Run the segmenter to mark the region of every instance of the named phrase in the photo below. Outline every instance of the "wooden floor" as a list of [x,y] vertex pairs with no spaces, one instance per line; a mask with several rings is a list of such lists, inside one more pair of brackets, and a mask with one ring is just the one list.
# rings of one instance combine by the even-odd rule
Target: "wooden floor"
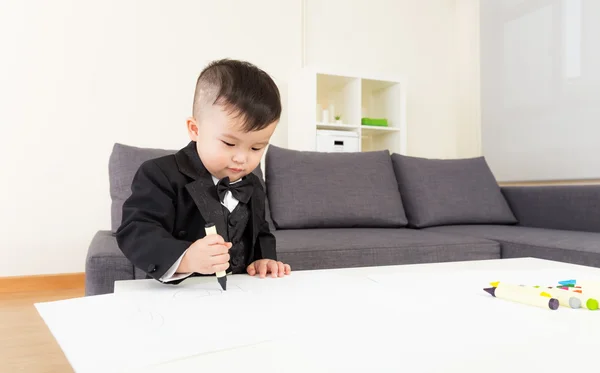
[[41,373],[72,373],[73,371],[60,348],[35,308],[33,304],[38,302],[53,301],[84,296],[83,288],[59,290],[31,291],[0,293],[0,373],[24,372]]

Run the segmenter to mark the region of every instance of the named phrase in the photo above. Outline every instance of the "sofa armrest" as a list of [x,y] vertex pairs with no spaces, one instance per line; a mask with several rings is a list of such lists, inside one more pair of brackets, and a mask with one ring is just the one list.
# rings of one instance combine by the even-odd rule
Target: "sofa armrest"
[[130,280],[135,278],[134,266],[123,254],[119,248],[113,233],[109,231],[98,231],[93,238],[88,249],[85,268],[85,295],[98,295],[114,292],[114,282],[118,280]]
[[502,187],[502,191],[513,212],[518,220],[520,226],[578,231],[600,232],[600,185],[559,185],[554,186],[520,186]]

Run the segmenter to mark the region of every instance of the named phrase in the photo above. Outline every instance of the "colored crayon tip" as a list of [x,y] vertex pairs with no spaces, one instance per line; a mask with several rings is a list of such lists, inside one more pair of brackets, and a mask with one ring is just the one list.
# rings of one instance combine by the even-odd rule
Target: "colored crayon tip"
[[581,306],[581,302],[578,298],[572,297],[570,298],[569,299],[569,304],[571,308],[576,309],[580,308]]
[[587,300],[586,305],[589,310],[597,310],[599,305],[597,300],[591,298]]
[[498,286],[500,282],[498,281],[494,281],[496,282],[490,282],[490,285],[493,287],[498,287]]
[[551,298],[551,295],[550,294],[545,292],[541,292],[540,296],[541,295],[542,296]]
[[571,280],[567,280],[559,281],[559,284],[562,285],[566,286],[571,285],[575,285],[576,281],[577,280],[572,279]]
[[490,287],[492,288],[483,288],[485,289],[482,289],[490,294],[495,297],[495,292],[496,288],[494,287]]
[[225,276],[221,277],[217,277],[218,282],[224,291],[226,290],[227,286],[227,277]]
[[553,310],[555,310],[559,308],[559,301],[556,299],[555,298],[551,298],[549,301],[549,308]]

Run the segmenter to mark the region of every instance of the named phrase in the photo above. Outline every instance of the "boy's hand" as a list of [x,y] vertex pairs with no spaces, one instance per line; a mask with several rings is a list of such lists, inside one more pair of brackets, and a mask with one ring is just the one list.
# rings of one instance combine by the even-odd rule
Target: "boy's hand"
[[202,274],[213,274],[220,271],[225,271],[229,266],[230,256],[228,252],[232,245],[231,243],[227,242],[219,235],[210,235],[194,242],[187,250],[176,272],[179,273],[187,273],[194,272]]
[[265,278],[268,273],[270,273],[272,277],[284,277],[284,275],[289,275],[291,272],[291,268],[289,264],[285,264],[279,261],[268,259],[262,259],[252,262],[247,268],[247,273],[252,276],[259,274],[261,278]]

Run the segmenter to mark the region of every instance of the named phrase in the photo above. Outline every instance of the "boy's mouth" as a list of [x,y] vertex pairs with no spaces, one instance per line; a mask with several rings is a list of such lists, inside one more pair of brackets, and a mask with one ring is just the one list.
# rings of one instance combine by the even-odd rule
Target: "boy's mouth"
[[228,170],[234,173],[240,173],[244,171],[244,169],[234,168],[228,168]]

